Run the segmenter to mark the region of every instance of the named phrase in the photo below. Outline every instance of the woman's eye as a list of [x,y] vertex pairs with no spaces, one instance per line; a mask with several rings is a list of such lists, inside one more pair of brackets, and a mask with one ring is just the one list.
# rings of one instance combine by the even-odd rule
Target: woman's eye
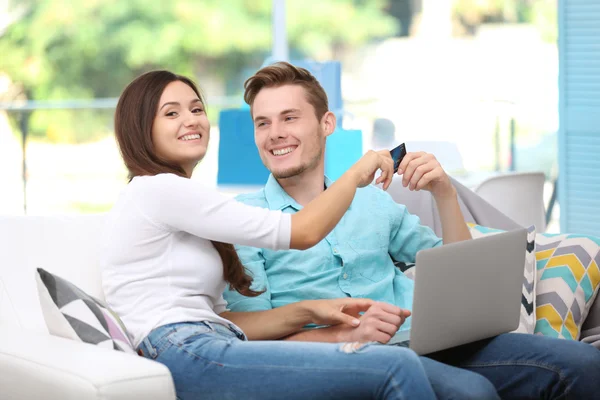
[[169,117],[175,116],[178,114],[174,111],[172,111],[165,114],[165,115]]
[[201,108],[196,108],[191,111],[194,113],[201,113],[205,111]]

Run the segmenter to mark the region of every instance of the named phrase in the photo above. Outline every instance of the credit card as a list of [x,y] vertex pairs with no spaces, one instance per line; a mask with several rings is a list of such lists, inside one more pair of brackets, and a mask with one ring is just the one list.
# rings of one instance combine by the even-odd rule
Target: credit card
[[402,160],[406,154],[406,150],[404,142],[398,146],[390,151],[391,156],[394,162],[394,173],[396,173]]

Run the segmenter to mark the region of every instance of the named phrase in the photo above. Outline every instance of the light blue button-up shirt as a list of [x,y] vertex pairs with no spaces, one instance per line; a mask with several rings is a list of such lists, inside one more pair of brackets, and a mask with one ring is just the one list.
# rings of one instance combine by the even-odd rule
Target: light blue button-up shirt
[[[231,311],[254,311],[265,310],[308,299],[327,299],[348,297],[367,298],[393,304],[406,309],[412,310],[413,282],[394,266],[393,260],[413,263],[419,250],[441,245],[443,241],[429,228],[421,225],[418,217],[407,212],[405,206],[398,204],[384,191],[373,186],[358,189],[348,210],[331,233],[314,247],[306,250],[290,250],[280,251],[244,246],[235,246],[242,262],[254,277],[252,288],[266,291],[257,297],[245,297],[234,291],[226,291],[224,296]],[[303,208],[282,189],[272,174],[264,189],[254,193],[239,195],[236,199],[248,204],[293,214]],[[400,329],[407,330],[410,326],[410,317]],[[325,178],[326,187],[332,182]]]

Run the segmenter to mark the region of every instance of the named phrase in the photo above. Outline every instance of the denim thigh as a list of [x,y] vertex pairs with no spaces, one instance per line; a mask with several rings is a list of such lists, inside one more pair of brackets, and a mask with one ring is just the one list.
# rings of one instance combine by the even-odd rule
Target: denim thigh
[[552,338],[543,336],[517,333],[506,333],[493,338],[472,343],[429,355],[436,360],[481,374],[492,382],[502,398],[536,399],[540,398],[581,399],[595,398],[600,392],[600,351],[588,344],[570,340]]
[[433,399],[435,396],[419,357],[409,349],[350,343],[333,344],[284,341],[244,341],[233,328],[213,323],[191,323],[171,324],[153,330],[138,348],[144,356],[165,364],[172,373],[178,398],[183,400],[192,399],[316,399]]

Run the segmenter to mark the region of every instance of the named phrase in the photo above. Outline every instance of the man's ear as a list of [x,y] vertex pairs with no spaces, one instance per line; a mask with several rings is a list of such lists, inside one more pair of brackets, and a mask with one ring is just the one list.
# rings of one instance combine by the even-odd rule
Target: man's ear
[[325,137],[330,135],[335,131],[337,122],[336,117],[334,113],[330,111],[327,111],[323,116],[321,120],[321,124],[323,131],[325,133]]

